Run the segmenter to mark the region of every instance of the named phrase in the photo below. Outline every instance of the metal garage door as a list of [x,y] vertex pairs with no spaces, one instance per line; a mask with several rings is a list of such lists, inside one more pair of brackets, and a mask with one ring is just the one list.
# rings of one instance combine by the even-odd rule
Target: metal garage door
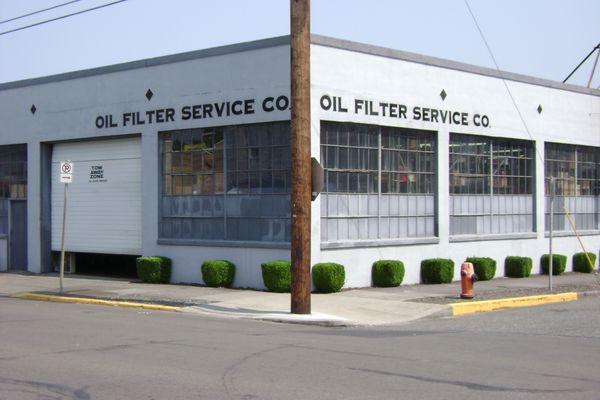
[[122,139],[78,142],[57,144],[53,146],[52,167],[52,250],[60,250],[64,184],[59,182],[59,165],[61,160],[69,160],[74,162],[73,182],[68,186],[67,218],[65,241],[66,251],[74,252],[141,255],[141,158],[139,137]]

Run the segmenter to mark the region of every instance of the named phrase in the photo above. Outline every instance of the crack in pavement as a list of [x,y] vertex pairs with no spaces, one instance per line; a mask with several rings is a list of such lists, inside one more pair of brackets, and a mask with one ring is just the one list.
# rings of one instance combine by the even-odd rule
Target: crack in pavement
[[[37,395],[42,399],[61,399],[65,398],[75,400],[87,400],[92,399],[86,390],[86,386],[79,388],[72,388],[66,385],[62,385],[43,382],[38,381],[22,380],[0,377],[0,382],[1,386],[8,385],[16,386],[16,389],[7,389],[3,386],[2,391],[7,392],[35,393]],[[48,394],[49,391],[52,395]],[[57,394],[60,397],[56,397]]]
[[118,344],[106,346],[92,347],[81,347],[35,354],[28,354],[20,356],[16,356],[0,357],[0,361],[12,361],[29,357],[43,355],[41,356],[54,355],[58,355],[85,352],[104,352],[116,350],[122,350],[141,346],[158,345],[168,345],[188,347],[199,347],[214,350],[217,348],[207,346],[193,345],[187,345],[184,343],[185,339],[181,339],[179,340],[171,340],[161,341],[153,340],[124,344]]
[[[223,386],[229,399],[234,399],[232,392],[236,391],[237,389],[234,384],[234,378],[233,374],[238,367],[246,362],[251,359],[271,352],[293,347],[289,345],[281,345],[274,348],[267,349],[259,351],[249,354],[233,363],[228,366],[223,373],[221,379]],[[252,399],[258,396],[247,394],[237,396],[241,399],[246,400]]]
[[501,386],[487,385],[463,381],[456,381],[432,378],[414,375],[362,368],[347,368],[354,371],[371,373],[380,375],[405,378],[417,380],[422,382],[446,384],[465,388],[470,390],[500,392],[510,392],[519,393],[538,394],[542,393],[547,394],[555,393],[578,392],[584,392],[580,389],[540,389],[518,388],[513,388]]
[[315,347],[304,345],[297,345],[293,344],[288,346],[295,348],[315,351],[322,352],[327,352],[348,355],[361,356],[378,358],[409,361],[412,362],[419,362],[424,360],[422,359],[412,358],[400,356],[395,356],[379,354],[367,353],[365,352],[349,351]]
[[562,375],[555,374],[551,374],[543,373],[545,374],[540,374],[541,376],[553,378],[558,378],[570,380],[575,380],[585,382],[590,382],[598,384],[600,384],[600,380],[593,379],[589,378],[577,377]]

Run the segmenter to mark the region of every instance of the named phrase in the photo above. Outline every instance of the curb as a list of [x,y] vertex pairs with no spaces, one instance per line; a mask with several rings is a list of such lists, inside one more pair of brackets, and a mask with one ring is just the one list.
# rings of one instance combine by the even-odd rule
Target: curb
[[579,296],[583,297],[600,296],[600,290],[592,290],[588,291],[578,292]]
[[20,299],[44,301],[67,303],[74,303],[98,305],[113,306],[131,308],[137,308],[160,311],[181,312],[181,307],[170,306],[155,304],[133,302],[109,300],[104,300],[92,298],[76,297],[72,297],[52,295],[29,293],[22,293],[11,297]]
[[469,314],[479,312],[487,312],[499,309],[503,309],[534,306],[553,303],[572,301],[578,300],[578,293],[574,292],[565,293],[509,298],[479,301],[464,303],[454,303],[450,304],[453,316]]
[[259,313],[227,311],[227,312],[213,310],[205,305],[203,306],[195,306],[185,307],[182,311],[196,314],[200,314],[212,317],[234,319],[240,319],[271,322],[278,323],[283,323],[329,327],[351,327],[360,325],[352,321],[330,315],[322,314],[297,315],[289,313],[280,313],[276,312],[264,314]]

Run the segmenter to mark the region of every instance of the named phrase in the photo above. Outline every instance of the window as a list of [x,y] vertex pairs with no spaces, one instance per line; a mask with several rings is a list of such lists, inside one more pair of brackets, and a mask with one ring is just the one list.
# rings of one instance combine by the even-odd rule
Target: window
[[430,237],[435,235],[434,223],[435,155],[435,136],[434,132],[349,123],[321,122],[321,161],[325,171],[325,187],[321,203],[322,227],[322,242],[344,242],[360,240],[393,239],[412,237]]
[[552,143],[545,143],[545,183],[546,205],[546,230],[549,231],[550,189],[550,178],[555,178],[555,193],[553,229],[559,231],[570,231],[570,226],[563,209],[563,205],[567,208],[576,227],[583,230],[599,230],[600,186],[600,148]]
[[268,123],[173,131],[161,133],[162,175],[162,219],[160,238],[168,239],[290,242],[290,131],[289,122]]
[[10,145],[8,146],[0,146],[0,234],[8,234],[8,206],[11,199],[27,199],[27,152],[26,145]]
[[473,234],[497,234],[533,231],[533,199],[534,171],[533,144],[527,141],[458,134],[451,134],[449,149],[450,235]]

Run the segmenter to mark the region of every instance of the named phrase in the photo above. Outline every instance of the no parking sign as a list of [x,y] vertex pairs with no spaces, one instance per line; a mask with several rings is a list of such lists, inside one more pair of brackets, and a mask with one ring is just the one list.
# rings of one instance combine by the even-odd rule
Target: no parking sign
[[70,161],[61,161],[60,166],[60,182],[63,183],[72,183],[73,167],[73,163]]

